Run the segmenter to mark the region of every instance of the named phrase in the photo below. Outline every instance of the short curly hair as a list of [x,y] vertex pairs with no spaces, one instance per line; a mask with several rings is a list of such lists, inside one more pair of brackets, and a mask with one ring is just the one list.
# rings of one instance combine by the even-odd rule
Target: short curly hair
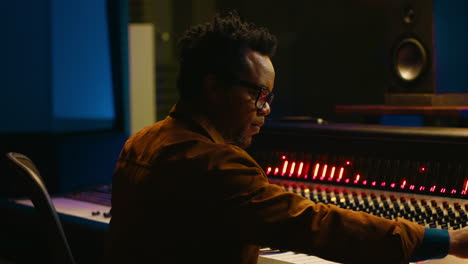
[[229,83],[238,80],[241,74],[246,70],[247,64],[245,60],[247,50],[250,49],[258,52],[263,55],[271,57],[275,54],[277,43],[276,37],[269,32],[266,28],[257,27],[252,23],[242,21],[237,12],[230,10],[226,15],[216,14],[212,22],[194,26],[185,31],[180,38],[178,43],[180,51],[179,57],[180,63],[180,69],[177,82],[180,97],[188,101],[198,99],[202,93],[202,84],[204,76],[208,74],[212,74],[225,83]]

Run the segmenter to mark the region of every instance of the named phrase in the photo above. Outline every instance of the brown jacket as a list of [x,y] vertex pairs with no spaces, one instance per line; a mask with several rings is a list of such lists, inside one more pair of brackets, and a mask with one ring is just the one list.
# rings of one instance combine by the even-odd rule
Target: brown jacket
[[269,182],[264,172],[254,159],[241,148],[225,143],[219,133],[204,118],[191,116],[187,111],[179,111],[176,106],[166,119],[143,129],[128,140],[122,150],[115,172],[113,184],[112,211],[107,258],[108,263],[257,263],[259,245],[313,254],[326,259],[346,263],[405,263],[422,240],[424,233],[424,227],[405,220],[391,221],[364,213],[341,209],[335,206],[315,203]]

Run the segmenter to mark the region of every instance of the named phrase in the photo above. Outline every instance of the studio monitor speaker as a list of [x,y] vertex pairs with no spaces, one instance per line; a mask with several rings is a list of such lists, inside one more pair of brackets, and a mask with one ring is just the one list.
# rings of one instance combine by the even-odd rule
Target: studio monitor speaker
[[434,0],[393,0],[387,2],[386,14],[388,21],[388,39],[389,43],[388,62],[389,83],[385,93],[385,105],[415,106],[447,106],[468,105],[468,80],[466,76],[467,70],[467,54],[464,47],[461,43],[466,43],[466,38],[463,30],[467,24],[465,2],[456,0],[452,1]]

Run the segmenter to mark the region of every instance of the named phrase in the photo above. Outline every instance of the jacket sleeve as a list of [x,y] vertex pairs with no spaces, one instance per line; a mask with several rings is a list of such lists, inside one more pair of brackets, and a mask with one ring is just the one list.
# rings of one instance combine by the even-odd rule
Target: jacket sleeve
[[241,236],[256,244],[311,254],[330,260],[345,263],[407,263],[415,250],[420,244],[424,235],[424,227],[401,218],[394,221],[378,217],[362,212],[357,212],[340,208],[336,206],[313,202],[299,195],[286,191],[282,187],[269,183],[265,174],[259,165],[246,153],[242,149],[233,148],[221,151],[212,157],[212,168],[210,172],[218,187],[218,194],[223,202],[224,223],[229,226],[232,236]]

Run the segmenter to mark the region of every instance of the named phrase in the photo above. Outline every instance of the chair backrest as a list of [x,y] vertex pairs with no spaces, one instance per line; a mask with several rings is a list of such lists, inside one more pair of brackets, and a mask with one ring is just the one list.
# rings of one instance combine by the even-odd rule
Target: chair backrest
[[6,154],[7,159],[13,164],[17,172],[17,177],[16,181],[20,186],[17,188],[24,188],[27,194],[37,211],[40,218],[46,227],[47,234],[47,238],[51,244],[52,256],[54,259],[54,263],[74,264],[75,262],[61,223],[46,187],[35,164],[26,156],[19,153],[10,152]]

